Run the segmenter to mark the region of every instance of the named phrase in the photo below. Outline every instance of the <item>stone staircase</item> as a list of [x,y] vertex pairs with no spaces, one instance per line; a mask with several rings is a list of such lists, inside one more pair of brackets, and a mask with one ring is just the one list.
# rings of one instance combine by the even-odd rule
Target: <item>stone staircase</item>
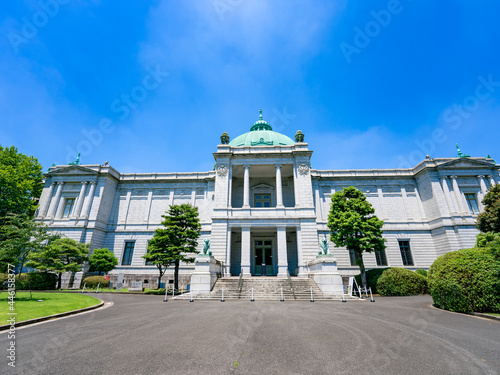
[[[281,300],[282,296],[284,300],[311,300],[311,291],[314,300],[335,299],[341,300],[342,296],[324,296],[320,289],[313,279],[293,277],[294,278],[260,277],[242,278],[241,292],[238,288],[239,282],[239,277],[219,278],[209,295],[192,295],[196,299],[222,299],[222,290],[224,290],[224,299],[229,299],[251,300],[253,287],[253,298],[256,300]],[[189,299],[191,294],[187,293],[182,296],[176,297],[176,299]]]

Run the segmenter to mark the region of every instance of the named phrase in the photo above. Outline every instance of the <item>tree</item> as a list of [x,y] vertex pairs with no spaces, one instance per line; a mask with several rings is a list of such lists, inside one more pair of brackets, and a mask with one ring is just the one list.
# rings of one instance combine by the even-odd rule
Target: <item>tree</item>
[[330,230],[330,238],[336,247],[345,247],[349,250],[354,252],[356,258],[356,262],[360,268],[362,284],[366,287],[366,276],[364,264],[362,256],[364,252],[377,252],[385,249],[385,240],[382,236],[382,230],[383,222],[375,215],[375,211],[362,192],[351,186],[335,193],[332,197],[331,206],[327,225]]
[[32,156],[25,155],[18,152],[17,148],[13,146],[9,148],[0,146],[0,223],[9,214],[14,214],[32,216],[38,204],[37,199],[39,198],[43,188],[43,178],[42,167],[38,160]]
[[107,273],[114,269],[118,264],[118,260],[112,251],[106,248],[100,248],[98,249],[94,249],[92,254],[89,259],[90,266],[89,271],[93,272],[96,271],[101,275],[101,272]]
[[485,196],[482,202],[484,206],[484,211],[478,215],[477,223],[477,227],[480,231],[484,233],[489,232],[493,232],[500,233],[500,184],[496,184],[496,185],[490,188],[488,192]]
[[51,233],[46,225],[35,221],[31,218],[25,215],[18,215],[10,214],[5,217],[3,225],[0,232],[3,239],[0,251],[0,266],[2,271],[5,271],[7,264],[14,264],[18,266],[18,273],[21,274],[25,263],[32,252],[39,251],[50,241],[59,238],[59,235]]
[[160,287],[162,277],[166,271],[166,270],[174,261],[174,254],[168,250],[170,241],[168,235],[167,231],[164,229],[157,229],[154,237],[150,241],[148,247],[148,252],[142,257],[153,264],[157,267],[159,272],[157,289],[161,288]]
[[153,238],[150,242],[150,248],[152,252],[150,258],[157,266],[161,272],[160,263],[166,270],[167,262],[174,262],[174,288],[178,290],[178,275],[180,262],[190,263],[194,262],[194,258],[187,256],[190,254],[197,254],[198,252],[196,248],[198,244],[197,239],[199,238],[201,226],[199,222],[198,213],[198,209],[188,204],[170,206],[167,214],[162,216],[165,220],[161,223],[166,227],[157,229]]
[[68,238],[61,238],[53,241],[48,245],[44,247],[41,251],[31,253],[28,257],[29,261],[25,265],[39,269],[58,273],[58,281],[57,288],[60,289],[61,285],[62,273],[67,272],[78,272],[83,264],[87,259],[90,244],[83,244]]

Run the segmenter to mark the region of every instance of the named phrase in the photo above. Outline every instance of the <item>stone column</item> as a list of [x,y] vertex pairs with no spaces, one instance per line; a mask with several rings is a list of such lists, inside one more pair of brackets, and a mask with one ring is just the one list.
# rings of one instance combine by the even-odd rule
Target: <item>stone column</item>
[[50,218],[54,218],[57,208],[59,205],[62,192],[64,184],[64,182],[59,182],[58,181],[57,186],[58,184],[56,194],[54,198],[51,202],[50,210],[48,216]]
[[196,201],[196,191],[197,190],[193,189],[191,195],[191,203],[190,201],[191,206],[195,207]]
[[249,170],[250,166],[248,165],[244,165],[244,189],[243,204],[243,208],[249,208],[250,206],[250,185]]
[[298,265],[299,271],[297,276],[302,277],[307,277],[307,274],[305,268],[305,263],[303,258],[302,239],[301,232],[301,228],[299,224],[296,228],[297,244],[297,249]]
[[460,212],[464,213],[468,213],[469,212],[467,208],[466,203],[460,191],[457,180],[457,176],[451,176],[454,193],[457,201]]
[[410,216],[408,212],[409,212],[407,208],[407,201],[406,203],[407,198],[407,194],[406,189],[404,185],[400,185],[401,196],[402,200],[402,206],[405,213],[405,217],[407,221],[412,220],[414,219],[411,217]]
[[323,221],[323,215],[322,204],[320,194],[320,188],[318,183],[316,190],[315,188],[315,198],[316,212],[317,220],[319,221]]
[[82,218],[88,218],[90,214],[92,204],[95,192],[95,190],[97,182],[93,181],[91,182],[90,183],[90,190],[86,200],[84,210],[83,208],[83,213]]
[[480,185],[481,190],[483,197],[487,192],[487,188],[485,178],[485,176],[480,175],[478,176],[477,177],[478,181]]
[[149,219],[151,210],[152,200],[153,194],[153,190],[151,190],[148,192],[148,196],[146,206],[146,210],[144,220],[144,222],[149,223]]
[[85,193],[88,182],[84,181],[85,182],[81,182],[81,187],[74,212],[72,216],[77,218],[80,216],[83,204],[85,197]]
[[228,208],[232,208],[232,166],[229,166],[228,169],[229,169],[228,174],[228,180],[229,178],[228,185]]
[[276,169],[276,207],[281,208],[283,207],[283,202],[282,185],[281,164],[277,164],[275,165]]
[[286,229],[286,227],[277,227],[277,234],[278,256],[278,277],[287,277],[287,270],[288,266],[287,255]]
[[494,185],[496,184],[495,181],[494,176],[492,175],[489,176],[490,182],[490,187],[496,186]]
[[47,194],[46,199],[43,205],[40,210],[39,215],[39,217],[43,217],[42,218],[46,216],[51,202],[54,188],[57,183],[56,182],[52,182],[50,186]]
[[231,276],[231,229],[232,228],[228,227],[227,232],[226,251],[226,260],[225,275],[226,277]]
[[455,205],[451,196],[448,184],[448,177],[446,176],[442,176],[442,186],[445,196],[446,200],[448,203],[449,208],[450,212],[457,212]]
[[241,267],[243,274],[243,276],[247,277],[251,275],[250,271],[251,265],[251,229],[248,225],[247,227],[242,227],[241,238]]

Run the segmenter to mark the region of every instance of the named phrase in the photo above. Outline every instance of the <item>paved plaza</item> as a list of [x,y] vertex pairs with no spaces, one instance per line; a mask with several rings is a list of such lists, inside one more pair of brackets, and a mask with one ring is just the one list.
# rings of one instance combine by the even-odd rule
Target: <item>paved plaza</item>
[[[496,374],[500,372],[500,322],[434,309],[430,296],[377,298],[376,302],[324,302],[210,301],[174,301],[162,302],[163,296],[103,294],[99,298],[113,302],[112,306],[92,312],[18,329],[16,370],[8,368],[4,357],[1,373],[36,374],[341,374]],[[3,346],[7,345],[7,336],[4,332],[0,337]]]

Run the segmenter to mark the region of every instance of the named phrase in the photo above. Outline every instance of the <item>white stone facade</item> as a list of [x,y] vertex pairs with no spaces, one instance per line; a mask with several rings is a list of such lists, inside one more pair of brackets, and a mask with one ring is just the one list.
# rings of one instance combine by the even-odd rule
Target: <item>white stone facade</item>
[[[491,158],[458,158],[426,159],[412,169],[368,170],[311,170],[310,159],[312,152],[304,141],[289,145],[258,145],[244,146],[218,145],[214,156],[216,164],[213,171],[194,173],[150,173],[122,174],[108,165],[73,165],[52,167],[45,176],[45,184],[36,218],[49,225],[51,229],[79,241],[92,244],[91,248],[107,247],[119,258],[119,266],[110,275],[125,274],[128,281],[148,279],[156,283],[157,269],[142,258],[155,229],[161,226],[162,216],[170,205],[185,203],[198,207],[202,226],[199,247],[201,252],[203,238],[210,238],[213,257],[221,263],[224,275],[274,275],[286,278],[287,271],[292,275],[307,277],[311,271],[308,264],[318,256],[320,238],[328,236],[327,219],[331,195],[344,187],[353,186],[363,191],[384,223],[384,236],[387,240],[385,258],[377,262],[374,254],[364,254],[366,268],[390,266],[427,269],[437,257],[447,252],[473,246],[477,232],[475,224],[477,216],[472,198],[476,203],[480,212],[483,208],[480,203],[488,188],[500,181],[499,168]],[[330,243],[330,250],[336,260],[340,275],[358,274],[358,267],[351,265],[349,252]],[[182,280],[187,283],[195,265],[181,265]],[[171,279],[173,269],[169,269],[163,279]]]

